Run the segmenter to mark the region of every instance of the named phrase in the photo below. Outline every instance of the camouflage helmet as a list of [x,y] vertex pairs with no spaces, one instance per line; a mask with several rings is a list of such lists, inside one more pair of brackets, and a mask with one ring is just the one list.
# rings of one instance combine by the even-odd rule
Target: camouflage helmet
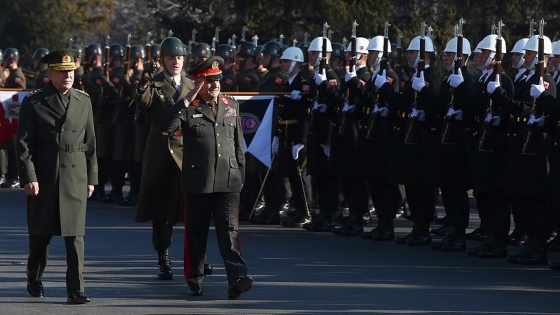
[[335,42],[333,42],[331,46],[332,46],[332,58],[343,58],[345,53],[345,48],[343,44]]
[[112,44],[109,49],[111,58],[112,57],[124,57],[124,49],[123,45],[119,44]]
[[86,48],[86,58],[89,59],[92,57],[97,56],[101,56],[102,54],[102,49],[100,44],[98,43],[90,43]]
[[220,44],[215,54],[223,58],[224,60],[233,58],[233,48],[231,45],[227,44]]
[[273,57],[280,58],[282,55],[282,50],[283,52],[282,45],[278,42],[274,41],[270,41],[266,43],[265,43],[262,49],[261,53],[265,53],[272,56]]
[[241,57],[246,57],[257,56],[256,45],[252,42],[243,42],[237,51],[237,55]]
[[83,56],[83,48],[79,45],[72,45],[71,48],[77,51],[78,51],[78,56],[75,58],[82,58]]
[[200,42],[196,44],[192,53],[195,57],[202,58],[209,58],[211,55],[211,48],[209,44],[201,42]]
[[134,45],[132,46],[131,47],[131,58],[134,59],[145,58],[146,56],[146,52],[144,46],[140,45]]
[[167,55],[179,55],[184,56],[186,55],[186,51],[183,44],[181,40],[175,37],[166,37],[161,43],[161,47],[160,54],[162,58],[166,56]]
[[150,47],[152,59],[155,59],[160,58],[161,49],[161,45],[159,44],[152,44]]
[[11,61],[12,60],[18,61],[20,57],[19,54],[19,50],[15,48],[7,48],[2,55],[3,57],[2,59]]
[[32,56],[31,61],[37,60],[41,60],[43,57],[49,53],[49,50],[46,48],[39,48],[35,50]]

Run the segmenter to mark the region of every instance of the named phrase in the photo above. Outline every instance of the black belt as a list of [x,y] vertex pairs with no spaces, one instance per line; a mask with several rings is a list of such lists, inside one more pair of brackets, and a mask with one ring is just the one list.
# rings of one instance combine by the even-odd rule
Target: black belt
[[151,132],[157,134],[165,136],[174,136],[176,137],[181,136],[181,129],[176,130],[172,132],[165,132],[158,130],[150,129]]

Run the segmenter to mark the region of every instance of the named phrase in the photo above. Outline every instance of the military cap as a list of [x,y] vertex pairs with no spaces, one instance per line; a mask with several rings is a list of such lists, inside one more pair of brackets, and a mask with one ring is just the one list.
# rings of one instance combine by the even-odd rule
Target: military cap
[[57,71],[69,71],[77,69],[74,62],[74,58],[78,56],[79,52],[73,49],[62,49],[60,50],[53,51],[43,57],[41,60],[42,63],[47,63],[50,69]]
[[219,56],[210,56],[209,58],[205,59],[193,68],[189,69],[188,73],[193,76],[194,79],[204,76],[207,80],[217,81],[222,79],[222,73],[221,68],[224,63],[224,59]]

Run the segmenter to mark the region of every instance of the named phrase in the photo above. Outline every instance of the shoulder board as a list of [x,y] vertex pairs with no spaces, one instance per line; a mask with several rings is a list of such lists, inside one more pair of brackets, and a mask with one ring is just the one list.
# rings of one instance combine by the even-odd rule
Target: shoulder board
[[39,88],[41,89],[37,89],[32,91],[28,93],[25,97],[31,97],[39,93],[43,92],[43,88]]
[[226,96],[225,97],[230,99],[236,102],[238,101],[232,96],[227,94],[222,94],[222,96]]
[[90,97],[89,94],[84,91],[79,89],[75,89],[75,91],[76,91],[88,97],[88,98]]

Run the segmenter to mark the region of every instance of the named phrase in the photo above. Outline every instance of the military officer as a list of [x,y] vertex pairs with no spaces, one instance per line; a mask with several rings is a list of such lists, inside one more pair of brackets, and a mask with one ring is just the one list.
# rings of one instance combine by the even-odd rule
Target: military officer
[[161,55],[163,63],[163,71],[154,73],[158,70],[153,67],[145,69],[135,92],[134,98],[137,104],[147,112],[151,127],[144,152],[141,184],[136,216],[136,222],[143,222],[152,221],[152,244],[158,255],[158,270],[157,274],[159,279],[171,280],[173,276],[168,249],[172,242],[173,226],[183,220],[182,206],[182,198],[180,188],[180,177],[183,154],[183,139],[180,131],[168,132],[162,132],[159,127],[160,118],[167,108],[171,107],[180,99],[184,98],[193,87],[193,82],[182,73],[185,51],[183,43],[177,37],[167,37],[161,43]]
[[61,235],[65,240],[67,265],[66,280],[68,303],[77,304],[89,303],[90,299],[84,294],[84,283],[82,272],[84,265],[84,241],[87,197],[91,195],[97,182],[96,148],[92,108],[89,96],[83,92],[72,88],[74,64],[73,57],[77,55],[77,50],[65,49],[52,52],[42,58],[42,62],[48,63],[50,83],[44,89],[34,90],[23,99],[18,128],[18,157],[21,167],[22,183],[28,196],[28,226],[30,249],[27,267],[27,290],[33,297],[43,297],[44,291],[41,279],[46,266],[49,244],[54,235]]
[[220,93],[221,66],[224,61],[220,56],[212,56],[188,71],[196,81],[192,91],[164,112],[160,124],[164,132],[182,132],[185,148],[182,172],[182,190],[185,194],[185,256],[184,273],[189,289],[189,296],[200,296],[202,292],[202,284],[204,277],[204,263],[210,220],[214,218],[220,252],[225,264],[228,284],[228,299],[235,299],[252,287],[253,279],[247,276],[247,265],[241,254],[238,225],[239,203],[239,194],[243,185],[244,177],[245,159],[243,151],[243,134],[239,112],[239,104],[232,98],[227,97]]

